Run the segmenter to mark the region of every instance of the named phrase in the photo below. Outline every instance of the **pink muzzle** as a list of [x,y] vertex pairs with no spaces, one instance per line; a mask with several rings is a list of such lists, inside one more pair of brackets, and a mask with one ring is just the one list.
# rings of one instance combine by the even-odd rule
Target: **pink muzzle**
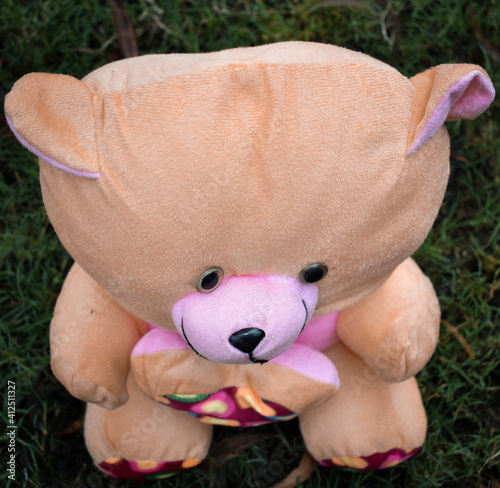
[[173,320],[178,331],[195,352],[206,359],[222,363],[239,364],[264,363],[286,351],[296,340],[313,314],[317,303],[318,290],[315,284],[303,284],[297,278],[281,275],[249,275],[224,278],[220,286],[210,293],[193,292],[185,296],[174,304],[172,311]]

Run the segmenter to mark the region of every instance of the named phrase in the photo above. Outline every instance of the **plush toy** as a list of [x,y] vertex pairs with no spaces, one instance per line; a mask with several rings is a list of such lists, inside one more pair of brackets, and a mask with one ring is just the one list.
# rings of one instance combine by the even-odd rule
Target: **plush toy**
[[29,74],[18,81],[5,101],[10,126],[21,143],[40,158],[40,177],[45,205],[54,228],[75,261],[59,296],[50,332],[52,367],[55,375],[75,397],[86,401],[85,442],[96,465],[112,476],[134,480],[157,479],[199,464],[208,453],[213,425],[251,426],[298,417],[306,448],[322,466],[378,469],[391,466],[416,454],[424,443],[427,419],[414,375],[427,363],[437,343],[440,313],[433,286],[410,257],[427,236],[443,199],[449,171],[449,140],[444,121],[479,116],[493,100],[494,89],[486,73],[478,65],[441,65],[408,79],[391,67],[366,55],[334,46],[311,43],[289,42],[206,54],[149,55],[115,62],[96,70],[81,81],[62,74]]

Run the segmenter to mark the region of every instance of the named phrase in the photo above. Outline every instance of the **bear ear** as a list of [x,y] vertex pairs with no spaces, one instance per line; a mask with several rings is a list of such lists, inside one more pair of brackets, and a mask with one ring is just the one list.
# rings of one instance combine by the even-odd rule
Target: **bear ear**
[[31,73],[17,81],[5,100],[5,111],[8,124],[19,141],[30,151],[46,162],[68,173],[87,178],[100,178],[96,140],[96,125],[94,115],[94,96],[86,85],[72,76],[41,73]]
[[445,121],[461,119],[474,119],[486,110],[493,100],[495,93],[492,83],[484,70],[478,66],[467,64],[444,64],[428,70],[409,79],[415,88],[415,104],[412,124],[413,128],[407,155],[414,153],[419,149],[435,135]]

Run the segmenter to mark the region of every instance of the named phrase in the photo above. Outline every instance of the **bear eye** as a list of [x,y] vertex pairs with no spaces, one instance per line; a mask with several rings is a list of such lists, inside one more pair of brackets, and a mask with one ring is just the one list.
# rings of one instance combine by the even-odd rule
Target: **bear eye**
[[309,265],[302,269],[299,275],[299,280],[303,283],[307,284],[310,283],[314,283],[320,280],[327,274],[328,270],[327,266],[323,264],[319,263],[315,263],[310,265]]
[[223,270],[218,267],[214,267],[208,269],[200,275],[197,281],[196,288],[199,292],[204,293],[208,293],[216,289],[219,285],[223,277]]

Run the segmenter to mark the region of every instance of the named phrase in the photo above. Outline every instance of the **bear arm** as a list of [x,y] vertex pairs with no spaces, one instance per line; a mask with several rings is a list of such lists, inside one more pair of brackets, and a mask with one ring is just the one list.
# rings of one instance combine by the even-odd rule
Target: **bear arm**
[[400,382],[418,373],[429,360],[437,344],[440,321],[440,312],[438,300],[430,280],[424,275],[413,259],[409,258],[399,265],[380,289],[357,304],[340,312],[337,327],[338,334],[343,343],[364,359],[371,368],[387,382]]
[[127,402],[126,380],[130,369],[130,355],[134,346],[148,329],[148,325],[127,312],[103,289],[75,263],[69,272],[57,301],[50,329],[51,366],[55,375],[72,395],[82,400],[94,403],[109,409],[113,409]]

